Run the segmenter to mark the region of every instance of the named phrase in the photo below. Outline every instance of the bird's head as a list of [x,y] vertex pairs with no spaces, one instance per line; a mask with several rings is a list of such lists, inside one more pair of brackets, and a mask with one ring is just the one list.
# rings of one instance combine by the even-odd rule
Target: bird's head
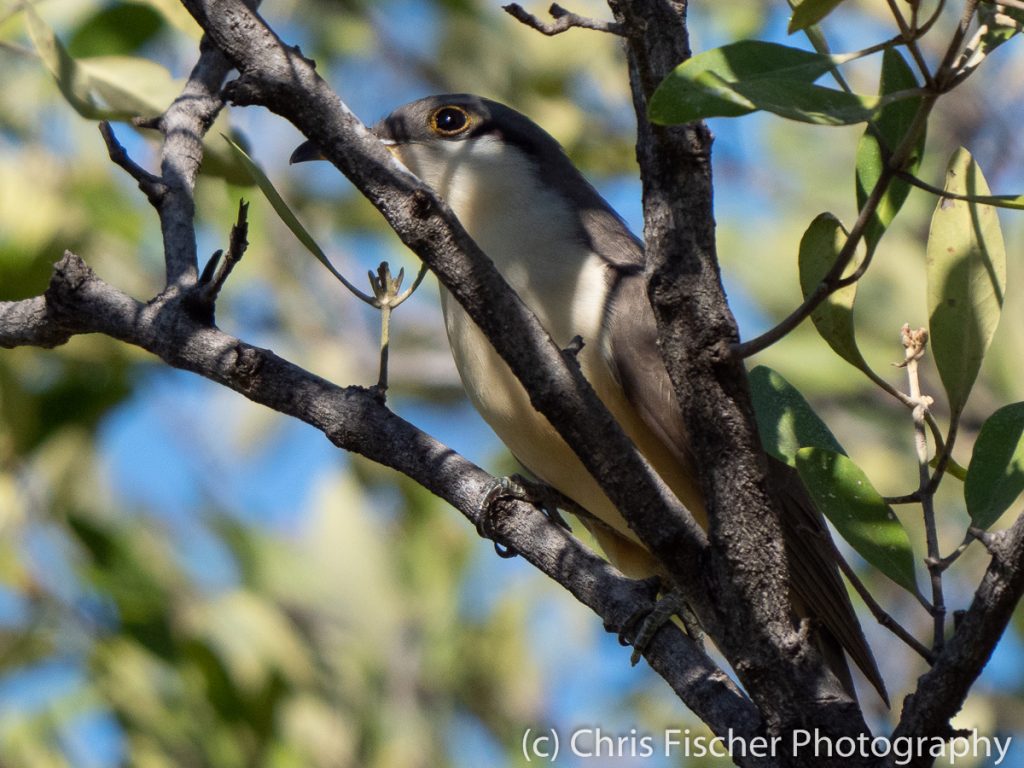
[[[481,188],[487,189],[491,196],[508,194],[510,190],[526,190],[541,185],[558,185],[576,178],[578,174],[555,139],[524,115],[502,104],[470,94],[447,94],[427,97],[401,106],[371,129],[403,164],[458,209],[459,196],[476,194]],[[323,156],[314,144],[306,142],[293,152],[292,162],[319,159]]]

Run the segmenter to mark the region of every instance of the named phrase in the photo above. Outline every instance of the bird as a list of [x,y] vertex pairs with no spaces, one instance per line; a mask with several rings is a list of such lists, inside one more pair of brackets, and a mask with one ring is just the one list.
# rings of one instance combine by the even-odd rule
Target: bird
[[[658,347],[655,317],[646,294],[644,245],[576,167],[555,138],[523,114],[502,103],[463,93],[428,96],[398,107],[371,129],[395,157],[446,201],[462,225],[561,349],[575,344],[580,370],[642,455],[702,527],[707,528],[707,512],[697,479],[698,457],[692,452],[678,401]],[[459,303],[441,286],[441,306],[451,351],[468,399],[514,456],[531,473],[588,512],[581,519],[612,564],[630,578],[647,578],[665,573],[594,478],[546,418],[534,409],[523,386]],[[850,656],[887,704],[886,689],[840,576],[826,525],[790,468],[776,461],[777,486],[784,511],[782,525],[795,615],[816,618],[818,643],[828,664],[850,696],[857,696],[843,650]],[[323,157],[314,142],[304,142],[292,154],[292,163]]]

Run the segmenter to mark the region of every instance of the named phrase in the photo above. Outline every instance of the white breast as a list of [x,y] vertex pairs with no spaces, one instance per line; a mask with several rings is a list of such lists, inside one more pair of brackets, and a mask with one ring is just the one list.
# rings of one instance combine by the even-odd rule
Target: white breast
[[[585,341],[579,359],[585,376],[616,416],[629,422],[631,409],[611,372],[602,351],[601,328],[609,283],[606,263],[583,244],[567,200],[539,185],[528,160],[513,147],[485,137],[471,142],[438,142],[428,145],[410,145],[401,147],[401,160],[448,201],[465,228],[534,313],[558,345],[565,348],[576,335]],[[565,442],[544,417],[533,408],[523,387],[459,304],[442,288],[441,297],[448,337],[459,373],[471,402],[518,459],[537,476],[570,497],[628,537],[634,538],[623,519]]]
[[537,317],[559,345],[567,345],[576,334],[595,344],[600,328],[607,285],[604,261],[590,253],[580,239],[575,216],[564,198],[539,184],[531,161],[517,149],[486,135],[472,141],[414,144],[402,147],[401,156],[411,170],[436,189],[454,210],[461,223]]

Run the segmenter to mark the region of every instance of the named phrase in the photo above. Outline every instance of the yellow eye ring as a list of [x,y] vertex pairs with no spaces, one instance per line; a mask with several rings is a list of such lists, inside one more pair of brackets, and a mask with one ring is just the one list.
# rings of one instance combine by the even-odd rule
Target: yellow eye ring
[[472,120],[468,112],[463,108],[452,105],[448,105],[435,110],[429,118],[429,124],[432,131],[443,137],[452,137],[460,134],[469,129],[472,124]]

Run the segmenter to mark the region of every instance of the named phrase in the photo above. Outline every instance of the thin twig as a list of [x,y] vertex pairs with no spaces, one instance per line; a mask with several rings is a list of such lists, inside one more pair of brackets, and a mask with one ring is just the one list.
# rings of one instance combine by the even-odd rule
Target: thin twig
[[983,544],[988,552],[995,557],[996,553],[996,543],[1006,534],[1003,532],[989,532],[971,525],[968,529],[968,534]]
[[137,183],[140,189],[154,207],[159,208],[160,203],[167,191],[167,187],[159,177],[146,170],[132,160],[123,146],[118,141],[108,121],[100,121],[99,129],[106,145],[109,157],[113,163],[128,173]]
[[552,4],[549,9],[549,13],[556,21],[546,22],[528,12],[516,2],[502,7],[505,11],[522,23],[548,36],[558,35],[572,28],[586,29],[603,32],[625,37],[625,32],[621,24],[614,22],[599,20],[581,16],[567,10],[556,4]]
[[392,308],[388,303],[380,307],[381,322],[380,339],[379,374],[376,389],[379,396],[383,399],[388,387],[388,373],[390,342],[390,323]]
[[945,608],[942,584],[942,568],[937,564],[941,560],[935,516],[933,493],[928,491],[930,484],[927,439],[924,416],[932,401],[930,397],[923,395],[920,388],[918,362],[925,352],[928,335],[925,329],[911,330],[909,324],[905,324],[900,332],[905,351],[905,361],[911,398],[919,402],[913,412],[915,447],[918,461],[920,497],[925,526],[928,554],[926,560],[932,588],[932,613],[934,625],[933,651],[937,654],[941,652],[944,644],[945,620]]
[[898,496],[888,496],[883,498],[886,504],[893,506],[918,503],[920,500],[920,491],[915,491],[911,493]]
[[[1021,23],[1015,19],[1004,15],[1001,20],[999,14],[994,14],[993,18],[981,22],[970,42],[966,44],[955,66],[955,74],[946,85],[947,90],[955,88],[977,70],[991,52],[998,46],[998,42],[992,45],[986,45],[993,31],[990,21],[997,27],[1013,27],[1020,32]],[[1024,3],[1020,7],[1024,8]]]
[[236,222],[232,227],[229,238],[229,247],[220,262],[215,276],[203,286],[203,301],[212,307],[219,293],[236,264],[240,261],[248,246],[247,234],[248,230],[248,222],[247,218],[249,203],[240,199]]
[[953,86],[952,81],[958,73],[954,65],[976,12],[979,0],[966,0],[963,13],[940,65],[936,72],[936,86],[943,91],[947,90]]
[[893,175],[887,166],[883,170],[860,214],[830,270],[797,308],[774,327],[753,339],[734,345],[733,354],[741,358],[747,358],[762,351],[782,339],[813,313],[828,296],[840,288],[841,275],[852,259],[861,238],[868,224],[883,196]]
[[932,74],[917,43],[922,33],[915,28],[918,9],[917,3],[912,5],[912,19],[910,23],[907,22],[895,0],[888,0],[888,4],[901,33],[901,39],[917,65],[927,86],[931,87],[935,84]]
[[932,93],[924,96],[911,124],[901,142],[882,169],[878,179],[863,207],[833,265],[818,285],[793,312],[774,327],[757,337],[733,346],[732,353],[741,358],[747,358],[765,349],[783,338],[814,312],[821,303],[832,293],[850,284],[862,276],[871,256],[870,251],[854,275],[844,281],[843,274],[854,256],[856,249],[898,169],[903,167],[917,143],[918,138],[926,126],[928,117],[938,97]]
[[917,26],[918,34],[920,38],[927,34],[937,21],[941,18],[945,5],[945,0],[939,0],[930,17],[926,20],[924,24]]
[[1007,202],[1020,199],[1022,195],[998,195],[976,196],[955,193],[929,183],[906,171],[898,171],[897,176],[913,186],[940,197],[983,205],[988,205],[999,208],[998,202],[1003,201]]
[[429,271],[428,267],[424,262],[421,267],[414,281],[408,289],[394,299],[391,304],[392,308],[397,308],[413,294],[420,285]]
[[969,529],[965,534],[964,538],[960,545],[947,556],[929,564],[943,571],[949,568],[966,550],[969,545],[978,537]]
[[377,274],[369,273],[369,279],[374,295],[373,299],[370,303],[381,312],[380,355],[379,376],[376,388],[378,395],[383,399],[388,387],[388,367],[390,340],[390,323],[392,311],[410,297],[420,285],[428,270],[427,265],[423,263],[413,283],[405,292],[399,293],[404,276],[404,269],[401,269],[397,277],[392,279],[388,262],[382,262],[378,268]]
[[891,616],[881,606],[874,598],[830,538],[831,547],[836,560],[842,572],[866,605],[878,623],[895,635],[930,664],[934,662],[934,654]]
[[[877,386],[905,406],[911,409],[915,407],[914,401],[906,394],[902,392],[885,380],[869,367],[859,369]],[[925,420],[932,434],[932,438],[936,445],[936,452],[944,451],[945,442],[940,428],[930,411],[925,413]],[[893,503],[905,503],[903,502],[889,502]]]

